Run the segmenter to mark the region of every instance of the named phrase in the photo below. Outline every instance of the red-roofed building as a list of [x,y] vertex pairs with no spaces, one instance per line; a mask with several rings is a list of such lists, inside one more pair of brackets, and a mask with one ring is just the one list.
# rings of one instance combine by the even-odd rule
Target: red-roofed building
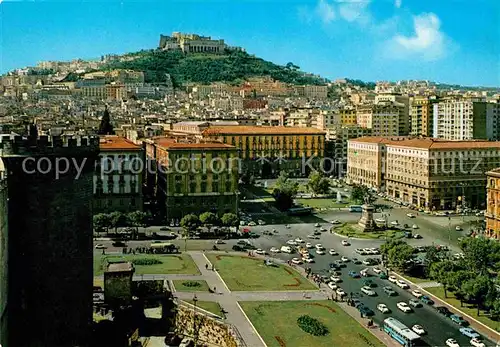
[[351,183],[364,185],[386,193],[394,199],[428,210],[457,210],[468,207],[473,208],[484,208],[486,196],[486,172],[500,166],[500,142],[480,140],[460,141],[453,141],[429,138],[400,138],[364,137],[349,141],[347,164],[348,168],[347,181]]
[[94,176],[94,203],[93,205],[94,213],[108,213],[118,211],[125,213],[139,210],[143,211],[143,198],[142,189],[143,175],[145,167],[145,159],[143,147],[123,137],[115,135],[107,135],[100,138],[100,153]]
[[238,149],[234,146],[218,142],[184,142],[171,138],[157,138],[145,140],[146,154],[152,165],[152,169],[147,180],[151,194],[157,203],[156,213],[165,218],[167,222],[178,221],[186,214],[193,213],[198,215],[204,212],[213,212],[221,216],[225,213],[237,213],[238,205],[238,178],[239,164]]

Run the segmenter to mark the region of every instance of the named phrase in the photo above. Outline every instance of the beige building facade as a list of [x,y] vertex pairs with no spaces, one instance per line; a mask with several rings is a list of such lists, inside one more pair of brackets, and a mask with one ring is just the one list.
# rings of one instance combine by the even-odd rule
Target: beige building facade
[[486,219],[486,235],[491,238],[500,239],[500,168],[497,168],[488,172],[487,173],[487,198],[486,203],[487,207],[485,215]]
[[397,136],[400,134],[399,129],[399,108],[388,105],[366,105],[358,107],[356,115],[358,125],[365,128],[371,129],[373,136]]

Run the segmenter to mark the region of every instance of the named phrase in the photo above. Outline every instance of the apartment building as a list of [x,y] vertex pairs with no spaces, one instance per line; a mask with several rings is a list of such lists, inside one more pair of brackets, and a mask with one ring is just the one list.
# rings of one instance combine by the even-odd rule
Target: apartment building
[[338,166],[339,172],[345,172],[347,165],[348,140],[369,136],[371,135],[371,129],[365,128],[358,125],[342,125],[338,126],[331,127],[327,129],[327,141],[331,143],[330,151],[327,155],[328,157],[335,158],[336,162],[342,164]]
[[487,207],[485,216],[486,218],[486,235],[491,238],[500,239],[500,168],[496,168],[486,173],[487,177],[487,196],[486,205]]
[[431,137],[433,134],[433,106],[438,100],[436,96],[415,96],[410,99],[410,135],[417,136]]
[[278,127],[256,126],[232,126],[218,127],[214,126],[207,129],[202,133],[205,139],[235,146],[240,150],[240,156],[244,169],[256,176],[276,176],[280,170],[287,170],[292,176],[307,176],[312,167],[319,168],[320,160],[324,157],[325,143],[325,132],[316,128],[304,127]]
[[181,142],[168,138],[145,140],[146,154],[153,164],[153,170],[147,174],[155,176],[148,178],[148,184],[154,184],[153,190],[158,206],[158,213],[168,221],[179,220],[185,215],[191,213],[200,214],[208,211],[221,215],[228,212],[237,213],[238,209],[238,192],[239,168],[238,149],[234,146],[221,143],[203,143]]
[[441,101],[433,105],[433,137],[451,140],[460,140],[481,139],[496,140],[500,139],[500,103],[489,103],[477,98],[450,98]]
[[144,152],[142,146],[134,143],[126,138],[114,135],[100,136],[99,147],[100,149],[99,158],[93,178],[94,185],[93,192],[93,209],[94,213],[107,213],[118,211],[126,213],[143,209],[143,202],[142,185],[144,169],[146,168]]
[[400,133],[399,119],[400,115],[400,111],[398,107],[391,105],[381,105],[372,104],[368,105],[365,105],[358,107],[356,112],[357,124],[365,128],[371,129],[373,136],[398,136]]
[[409,113],[409,103],[410,105],[409,97],[405,95],[394,93],[381,93],[375,96],[375,105],[390,105],[397,108],[399,114],[398,125],[399,129],[398,130],[398,135],[408,135],[410,130]]
[[427,210],[451,210],[460,207],[484,207],[486,192],[486,172],[500,165],[500,142],[480,141],[450,141],[439,139],[410,139],[378,138],[368,137],[349,141],[348,158],[348,181],[369,186],[385,192],[391,197]]

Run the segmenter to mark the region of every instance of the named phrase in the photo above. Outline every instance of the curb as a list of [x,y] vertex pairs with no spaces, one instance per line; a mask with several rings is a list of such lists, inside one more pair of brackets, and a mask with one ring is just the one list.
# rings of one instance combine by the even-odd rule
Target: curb
[[412,282],[400,275],[392,271],[391,272],[392,274],[401,279],[411,284],[411,286],[415,287],[424,292],[429,296],[433,298],[435,302],[438,302],[447,307],[451,310],[459,313],[481,327],[487,330],[488,332],[493,333],[493,336],[489,336],[489,334],[484,334],[493,341],[500,339],[500,333],[499,333],[473,317],[465,313],[459,309],[450,304],[444,300],[427,291],[425,287],[420,287],[419,285]]
[[264,340],[263,339],[260,335],[255,327],[244,311],[240,305],[238,301],[235,300],[236,304],[242,313],[253,329],[256,335],[258,336],[264,347],[268,347]]

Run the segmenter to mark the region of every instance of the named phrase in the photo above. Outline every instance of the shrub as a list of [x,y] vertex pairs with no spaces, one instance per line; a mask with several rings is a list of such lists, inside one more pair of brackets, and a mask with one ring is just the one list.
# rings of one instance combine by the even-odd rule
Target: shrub
[[200,287],[201,285],[201,283],[196,281],[185,281],[187,282],[182,282],[182,285],[186,287]]
[[317,336],[324,336],[328,334],[329,332],[327,327],[319,321],[318,320],[307,315],[302,315],[304,316],[300,316],[297,320],[297,323],[302,330],[312,335]]
[[159,260],[154,258],[143,258],[141,259],[135,259],[131,261],[134,265],[140,265],[144,266],[161,264],[163,263]]

